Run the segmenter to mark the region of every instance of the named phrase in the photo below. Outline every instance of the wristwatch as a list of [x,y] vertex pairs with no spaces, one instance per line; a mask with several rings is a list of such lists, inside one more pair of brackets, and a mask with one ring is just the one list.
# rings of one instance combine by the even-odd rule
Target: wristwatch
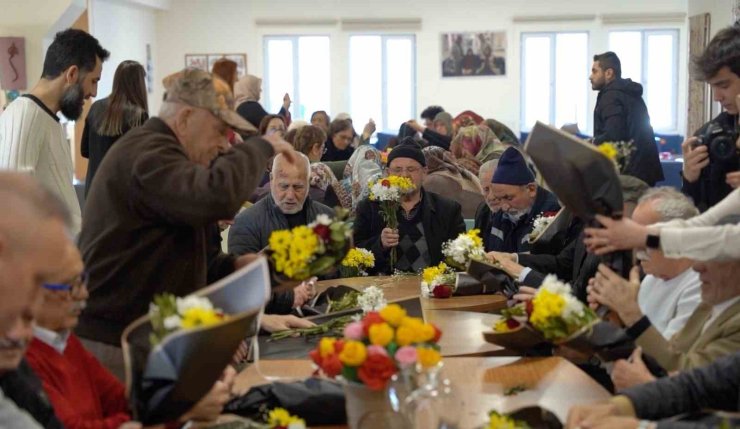
[[658,235],[648,234],[646,240],[646,247],[652,249],[660,249],[660,236]]

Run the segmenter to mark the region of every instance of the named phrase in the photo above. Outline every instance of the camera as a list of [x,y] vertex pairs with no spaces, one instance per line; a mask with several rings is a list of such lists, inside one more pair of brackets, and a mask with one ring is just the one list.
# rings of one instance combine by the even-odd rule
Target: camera
[[720,162],[725,162],[730,161],[738,156],[738,149],[736,145],[738,134],[736,129],[727,129],[715,122],[711,122],[702,134],[698,136],[698,141],[695,147],[703,145],[707,146],[710,159]]

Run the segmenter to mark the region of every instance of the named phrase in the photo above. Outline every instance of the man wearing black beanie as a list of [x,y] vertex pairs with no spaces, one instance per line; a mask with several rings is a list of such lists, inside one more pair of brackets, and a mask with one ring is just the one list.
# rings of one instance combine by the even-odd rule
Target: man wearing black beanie
[[390,274],[389,256],[391,248],[397,248],[397,261],[395,267],[398,271],[417,272],[426,267],[437,264],[443,260],[442,243],[455,238],[466,229],[461,211],[461,207],[458,203],[423,189],[422,184],[426,175],[426,161],[419,145],[410,138],[406,138],[389,153],[386,174],[405,177],[411,180],[415,186],[415,191],[402,197],[397,215],[398,221],[398,229],[391,229],[386,227],[377,202],[366,199],[359,203],[354,228],[354,242],[357,247],[365,248],[373,252],[375,259],[374,273],[383,274]]

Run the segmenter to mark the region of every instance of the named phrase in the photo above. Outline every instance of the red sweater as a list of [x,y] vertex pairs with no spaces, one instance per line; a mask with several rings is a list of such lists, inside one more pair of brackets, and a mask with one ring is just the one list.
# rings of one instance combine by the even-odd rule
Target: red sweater
[[123,423],[131,420],[125,395],[124,385],[99,363],[97,359],[85,349],[77,337],[71,333],[64,354],[59,354],[57,350],[35,338],[30,343],[26,356],[34,372],[38,375],[59,419],[67,429],[116,429]]

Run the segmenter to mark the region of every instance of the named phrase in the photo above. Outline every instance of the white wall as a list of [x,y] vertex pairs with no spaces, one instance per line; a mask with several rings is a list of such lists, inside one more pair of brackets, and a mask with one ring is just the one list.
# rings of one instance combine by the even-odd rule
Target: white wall
[[[331,112],[335,113],[348,110],[349,100],[339,88],[347,88],[347,33],[340,30],[339,25],[256,26],[255,19],[270,19],[413,18],[421,18],[421,29],[413,32],[416,36],[417,60],[417,113],[430,104],[439,104],[454,113],[467,109],[473,110],[486,117],[495,117],[518,130],[520,111],[520,39],[522,31],[575,30],[590,30],[591,54],[607,51],[607,32],[609,28],[647,28],[678,27],[681,32],[679,68],[679,112],[686,112],[686,31],[685,20],[667,24],[602,25],[599,18],[590,21],[521,23],[512,22],[515,16],[535,16],[624,14],[641,15],[652,13],[687,13],[687,0],[577,0],[563,1],[541,0],[470,0],[451,2],[444,0],[315,0],[309,3],[302,0],[283,0],[276,2],[267,0],[237,1],[177,0],[167,12],[160,12],[157,17],[158,71],[164,74],[183,68],[185,53],[230,52],[248,54],[248,72],[261,76],[263,72],[263,55],[262,36],[270,34],[327,34],[331,36],[332,61],[330,66],[318,63],[317,67],[328,67],[333,84]],[[508,39],[507,77],[441,78],[440,34],[444,32],[506,30]],[[685,118],[679,113],[679,130],[685,129]],[[593,95],[589,110],[596,103]]]
[[[156,10],[136,2],[119,0],[90,0],[90,31],[111,54],[109,59],[104,63],[102,75],[98,87],[97,100],[106,97],[111,93],[114,73],[119,63],[125,60],[134,60],[147,67],[146,45],[150,43],[155,75],[156,71],[157,36],[156,31]],[[154,94],[150,92],[149,99],[151,105]],[[158,82],[154,80],[155,88]]]
[[704,13],[709,13],[711,16],[710,26],[711,30],[711,35],[713,36],[724,27],[733,24],[733,17],[732,10],[736,0],[688,0],[688,15],[691,16]]

